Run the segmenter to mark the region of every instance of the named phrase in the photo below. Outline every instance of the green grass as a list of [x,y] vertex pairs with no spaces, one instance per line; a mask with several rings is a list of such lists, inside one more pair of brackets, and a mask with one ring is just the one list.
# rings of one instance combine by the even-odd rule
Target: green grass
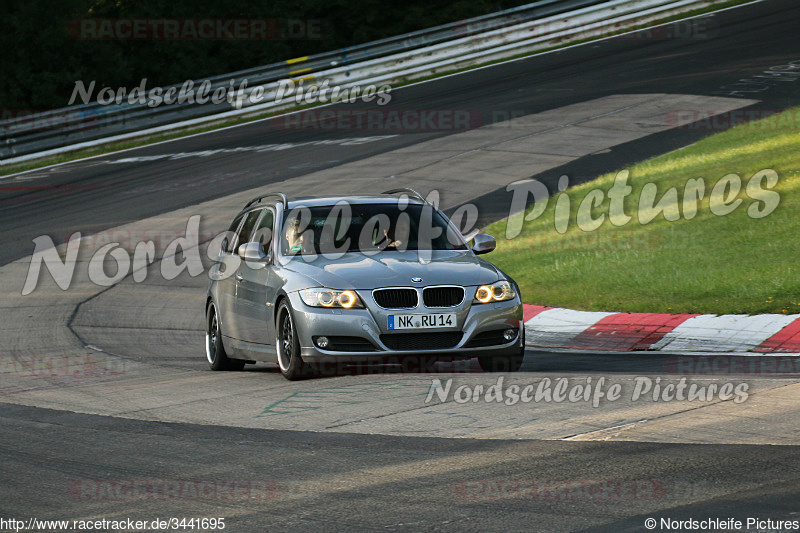
[[[507,221],[499,221],[486,231],[498,237],[498,247],[490,259],[519,282],[524,302],[586,310],[681,313],[800,313],[800,107],[774,117],[714,135],[688,147],[629,167],[632,192],[625,200],[625,213],[633,217],[628,223],[617,228],[606,218],[597,231],[584,232],[576,226],[576,214],[581,201],[592,189],[609,190],[616,172],[566,190],[571,206],[568,231],[563,235],[556,231],[554,212],[557,196],[551,197],[544,213],[534,220],[525,222],[518,238],[504,239]],[[697,215],[690,220],[667,221],[661,214],[645,226],[639,223],[638,204],[643,185],[653,182],[658,188],[657,201],[670,187],[677,187],[679,203],[669,209],[682,216],[683,190],[688,179],[704,178],[707,195],[698,205]],[[780,203],[772,213],[758,220],[748,216],[747,209],[755,201],[746,194],[745,184],[758,170],[773,169],[780,179],[773,190],[780,194]],[[713,184],[731,172],[741,177],[742,189],[737,197],[744,201],[734,212],[719,217],[709,210],[709,197]],[[596,216],[609,212],[609,200],[605,195],[602,204],[591,212]]]
[[[318,107],[320,104],[307,104],[287,109],[232,119],[222,120],[200,127],[122,141],[117,141],[94,147],[72,151],[57,155],[6,166],[0,165],[0,176],[8,175],[52,165],[114,152],[219,129],[300,110]],[[532,56],[601,39],[613,35],[602,35],[595,37],[567,41],[560,45],[522,53],[461,68],[442,71],[435,74],[409,79],[392,85],[393,89],[458,73],[481,68],[515,59]],[[751,2],[753,0],[724,0],[704,7],[663,18],[649,24],[638,25],[621,31],[625,33],[696,16],[713,11]]]

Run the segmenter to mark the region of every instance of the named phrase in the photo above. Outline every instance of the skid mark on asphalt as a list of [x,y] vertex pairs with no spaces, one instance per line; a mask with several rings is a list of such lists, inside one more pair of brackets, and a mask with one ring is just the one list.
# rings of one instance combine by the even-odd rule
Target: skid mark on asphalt
[[346,405],[370,403],[375,401],[375,393],[379,393],[382,401],[419,396],[424,397],[428,394],[431,384],[431,380],[422,378],[408,378],[392,383],[380,382],[376,383],[347,385],[342,387],[317,391],[300,391],[289,394],[285,397],[274,402],[265,407],[258,417],[280,414],[292,414]]
[[647,422],[647,419],[637,421],[590,432],[574,435],[560,439],[566,441],[581,440],[608,440],[614,438],[627,429],[631,429],[640,424]]

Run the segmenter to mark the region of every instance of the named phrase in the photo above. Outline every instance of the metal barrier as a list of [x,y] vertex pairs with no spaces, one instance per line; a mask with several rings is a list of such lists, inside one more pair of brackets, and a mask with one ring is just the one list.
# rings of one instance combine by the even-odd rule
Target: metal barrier
[[[345,88],[357,85],[397,83],[582,39],[614,34],[639,25],[714,3],[720,0],[542,0],[523,6],[479,17],[334,51],[226,74],[210,78],[209,95],[216,89],[229,87],[231,82],[238,88],[245,79],[248,86],[240,99],[216,104],[189,102],[151,106],[123,101],[119,104],[101,105],[97,102],[69,107],[28,117],[25,121],[13,120],[0,121],[0,164],[14,163],[125,139],[199,126],[231,118],[287,109],[295,105],[293,101],[274,102],[279,80],[304,79],[307,85],[324,83]],[[260,103],[249,102],[254,90],[262,94]],[[47,128],[47,122],[64,123],[65,127]],[[195,92],[202,81],[194,81]],[[173,88],[179,95],[182,84]]]

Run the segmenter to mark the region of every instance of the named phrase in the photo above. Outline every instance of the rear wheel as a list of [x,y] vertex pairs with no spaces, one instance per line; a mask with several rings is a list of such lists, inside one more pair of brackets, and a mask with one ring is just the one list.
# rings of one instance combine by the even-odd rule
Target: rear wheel
[[303,360],[300,354],[300,345],[290,305],[285,299],[279,306],[277,315],[276,332],[277,336],[276,343],[278,363],[282,374],[286,379],[293,380],[297,380],[311,376],[311,369]]
[[213,303],[208,307],[207,314],[206,341],[205,339],[207,360],[211,369],[216,371],[229,370],[240,370],[244,367],[245,361],[228,358],[222,343],[222,333],[216,305]]

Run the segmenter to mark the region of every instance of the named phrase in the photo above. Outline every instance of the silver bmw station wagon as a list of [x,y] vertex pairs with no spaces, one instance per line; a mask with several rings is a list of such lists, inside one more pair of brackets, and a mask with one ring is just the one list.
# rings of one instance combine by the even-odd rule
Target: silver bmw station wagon
[[236,217],[221,242],[219,255],[211,270],[206,305],[206,356],[212,370],[241,370],[245,364],[259,361],[276,362],[283,376],[291,380],[324,374],[323,370],[361,362],[397,365],[411,359],[446,360],[477,358],[484,371],[516,371],[521,367],[524,351],[523,311],[517,284],[499,268],[476,256],[495,250],[495,238],[481,233],[473,236],[471,247],[453,223],[437,208],[411,189],[396,189],[380,195],[287,198],[283,193],[264,195],[250,201]]

